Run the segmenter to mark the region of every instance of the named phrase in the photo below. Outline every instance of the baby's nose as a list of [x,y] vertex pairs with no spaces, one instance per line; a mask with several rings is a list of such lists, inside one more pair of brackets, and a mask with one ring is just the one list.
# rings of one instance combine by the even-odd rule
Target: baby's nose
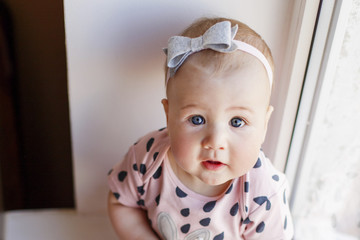
[[205,149],[220,150],[224,150],[226,146],[225,136],[224,131],[223,131],[218,127],[214,127],[208,131],[203,141],[203,146]]

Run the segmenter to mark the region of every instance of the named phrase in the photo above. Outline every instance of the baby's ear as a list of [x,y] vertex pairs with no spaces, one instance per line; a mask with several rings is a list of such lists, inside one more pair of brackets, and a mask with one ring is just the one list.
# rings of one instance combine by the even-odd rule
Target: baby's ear
[[168,116],[169,108],[168,99],[164,98],[164,100],[163,98],[161,102],[163,105],[164,111],[166,115],[166,119],[168,123]]

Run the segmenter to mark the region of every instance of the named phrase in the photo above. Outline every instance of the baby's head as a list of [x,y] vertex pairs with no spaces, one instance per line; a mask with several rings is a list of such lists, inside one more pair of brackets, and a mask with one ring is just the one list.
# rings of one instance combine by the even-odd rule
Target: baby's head
[[[243,23],[239,21],[233,19],[221,18],[202,18],[192,24],[181,33],[180,36],[191,38],[196,38],[203,35],[207,30],[216,24],[222,22],[226,21],[230,23],[232,27],[238,26],[237,32],[233,39],[246,43],[252,46],[262,53],[268,62],[272,72],[274,72],[274,63],[272,55],[270,49],[260,35]],[[225,54],[222,52],[210,50],[203,50],[196,53],[202,56],[201,60],[203,61],[203,64],[207,64],[211,63],[214,71],[221,71],[232,65],[233,63],[238,64],[240,63],[239,55],[229,54]],[[169,69],[166,62],[165,69],[165,79],[167,84],[171,76]]]
[[[180,179],[189,187],[198,192],[209,195],[221,192],[230,180],[245,174],[255,164],[267,130],[267,125],[273,109],[269,104],[272,85],[273,61],[269,48],[259,35],[243,23],[233,20],[218,18],[216,19],[202,19],[196,22],[184,31],[182,35],[187,38],[176,38],[173,42],[171,48],[169,41],[168,58],[175,52],[183,51],[190,40],[188,38],[197,38],[190,44],[193,52],[174,57],[175,64],[167,62],[172,68],[167,73],[167,98],[162,101],[165,110],[170,141],[169,159],[172,167]],[[211,49],[200,50],[198,42],[202,40],[216,46]],[[225,44],[226,40],[222,34],[231,36],[236,30],[235,24],[239,27],[233,40],[239,40],[235,45],[231,38],[229,44]],[[200,35],[205,36],[199,40]]]

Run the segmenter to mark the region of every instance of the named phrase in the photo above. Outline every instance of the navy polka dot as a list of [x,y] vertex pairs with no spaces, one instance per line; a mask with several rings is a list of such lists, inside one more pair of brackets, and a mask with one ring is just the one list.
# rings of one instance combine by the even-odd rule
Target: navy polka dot
[[259,157],[255,165],[254,164],[254,168],[258,168],[261,167],[262,164],[260,159]]
[[108,173],[109,176],[113,171],[113,169],[111,169]]
[[287,201],[286,200],[286,190],[284,190],[283,195],[283,201],[285,205]]
[[224,232],[220,233],[222,234],[217,235],[212,239],[214,240],[223,240],[224,238]]
[[144,164],[140,164],[140,170],[139,170],[141,174],[145,175],[145,174],[147,170],[146,169],[146,165]]
[[125,179],[127,175],[127,172],[125,171],[121,171],[118,175],[118,180],[121,182],[123,182]]
[[203,208],[204,212],[208,212],[212,211],[216,204],[216,201],[213,201],[206,203]]
[[232,183],[228,189],[225,194],[228,194],[232,191],[233,185]]
[[113,194],[117,200],[118,199],[120,198],[120,194],[116,192],[114,192]]
[[275,174],[275,175],[272,176],[272,179],[276,181],[279,181],[279,176]]
[[137,186],[137,190],[141,196],[142,195],[145,193],[144,186],[139,186],[138,188]]
[[176,195],[180,198],[184,198],[188,195],[186,193],[182,191],[179,187],[176,187]]
[[203,226],[205,227],[209,225],[211,220],[210,218],[205,218],[199,221],[199,223]]
[[153,138],[149,139],[149,141],[147,143],[146,148],[147,152],[149,152],[151,148],[151,147],[153,144],[155,139]]
[[247,192],[245,193],[249,192],[249,182],[244,182],[244,192]]
[[249,207],[245,206],[245,212],[248,212],[248,208]]
[[155,199],[157,206],[159,205],[160,199],[160,193]]
[[285,216],[284,225],[284,230],[288,229],[287,228],[287,216]]
[[158,179],[161,175],[162,171],[162,167],[160,166],[154,174],[153,177],[154,179]]
[[252,222],[251,221],[248,216],[243,222],[244,224],[248,224]]
[[261,222],[256,228],[256,232],[259,233],[263,232],[265,227],[265,223],[263,222]]
[[144,200],[140,199],[141,200],[137,201],[137,205],[141,206],[145,206],[145,204]]
[[234,204],[230,211],[231,216],[234,216],[238,213],[239,205],[237,202],[236,204]]
[[133,169],[134,171],[138,171],[138,168],[136,164],[133,164]]
[[167,128],[165,127],[162,128],[157,131],[162,131]]
[[187,217],[190,215],[190,209],[189,208],[185,208],[180,211],[180,212],[182,216]]
[[255,202],[260,205],[264,204],[266,201],[266,209],[267,211],[270,210],[271,207],[271,203],[266,196],[259,196],[261,197],[257,197],[253,199],[254,201]]
[[160,152],[155,152],[153,156],[153,160],[155,161],[159,153]]
[[190,224],[186,224],[181,227],[181,232],[184,233],[188,233],[190,229]]

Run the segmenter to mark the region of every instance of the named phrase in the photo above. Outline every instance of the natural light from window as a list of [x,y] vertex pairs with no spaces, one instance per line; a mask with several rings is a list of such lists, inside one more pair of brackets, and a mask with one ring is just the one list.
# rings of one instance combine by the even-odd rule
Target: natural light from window
[[296,207],[292,210],[296,226],[296,235],[295,239],[314,240],[324,239],[329,240],[355,240],[360,239],[360,0],[353,0],[351,8],[349,13],[343,41],[333,79],[324,79],[324,83],[328,86],[327,91],[321,93],[311,131],[310,136],[307,140],[307,147],[305,151],[303,171],[296,190]]

